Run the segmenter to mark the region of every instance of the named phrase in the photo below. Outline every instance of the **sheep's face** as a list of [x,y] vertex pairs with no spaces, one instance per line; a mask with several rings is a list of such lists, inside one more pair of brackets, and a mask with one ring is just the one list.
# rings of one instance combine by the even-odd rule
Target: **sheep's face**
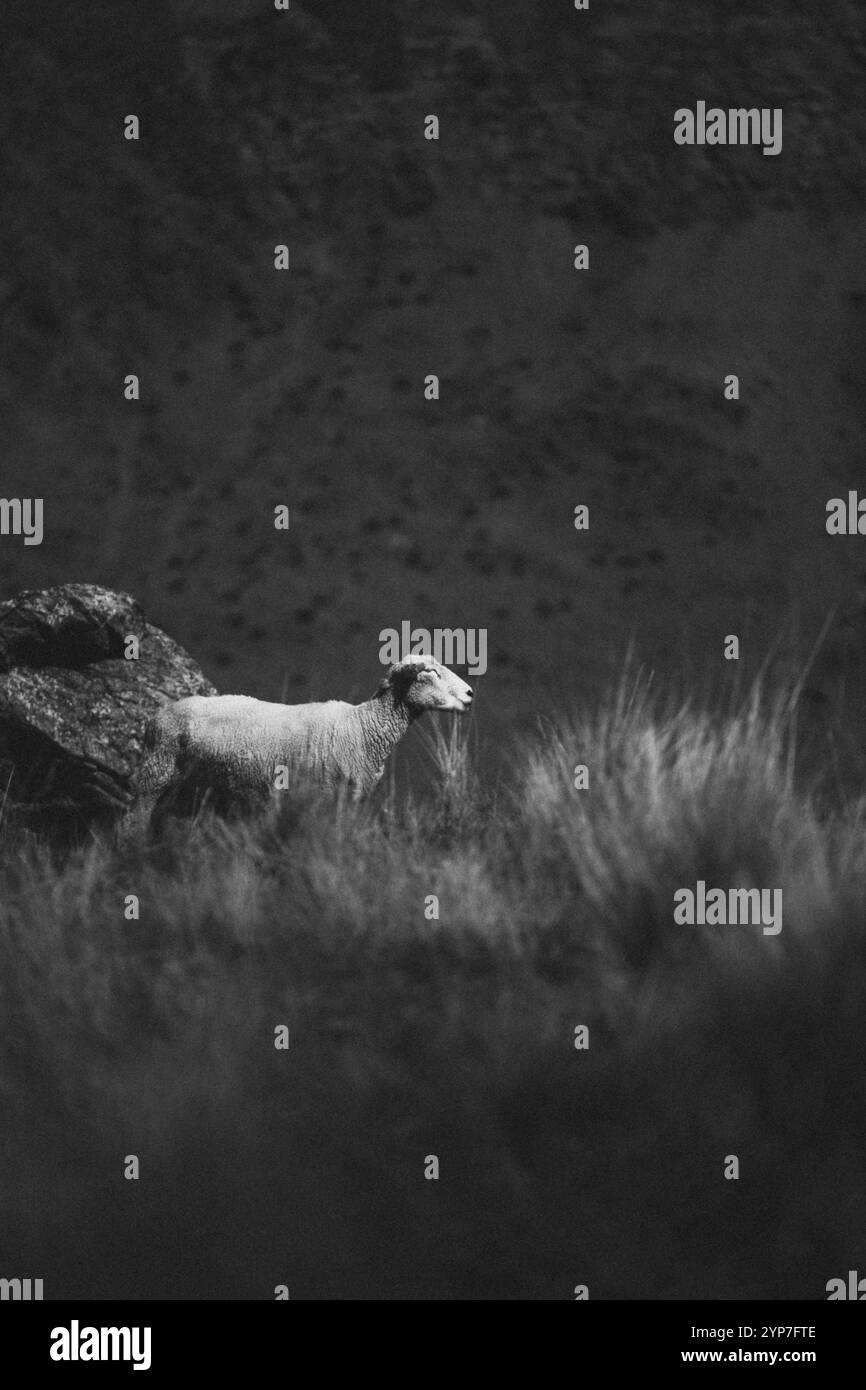
[[427,710],[445,710],[463,713],[469,708],[473,697],[472,687],[433,657],[416,655],[409,657],[391,667],[383,684],[393,689],[398,699],[407,706],[413,714],[420,714]]

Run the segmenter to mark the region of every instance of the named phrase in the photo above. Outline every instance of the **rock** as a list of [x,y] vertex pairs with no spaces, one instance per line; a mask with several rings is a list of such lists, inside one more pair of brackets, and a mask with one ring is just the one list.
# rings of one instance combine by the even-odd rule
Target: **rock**
[[[188,695],[217,693],[196,664],[178,644],[147,621],[141,608],[129,595],[87,584],[68,584],[45,590],[29,590],[0,605],[0,803],[30,828],[53,835],[81,832],[92,826],[111,824],[129,805],[131,780],[139,761],[145,724],[161,703]],[[130,635],[139,639],[139,660],[125,659],[124,652]]]

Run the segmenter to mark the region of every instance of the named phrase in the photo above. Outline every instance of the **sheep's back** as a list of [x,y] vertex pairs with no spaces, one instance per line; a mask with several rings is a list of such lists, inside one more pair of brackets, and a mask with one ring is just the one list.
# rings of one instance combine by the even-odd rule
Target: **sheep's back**
[[180,740],[184,762],[194,761],[233,769],[239,774],[272,781],[277,766],[286,765],[291,772],[319,774],[344,771],[345,753],[351,750],[348,733],[354,717],[354,706],[340,701],[317,702],[290,706],[258,700],[252,697],[228,695],[211,697],[191,697],[179,702],[174,709],[181,731]]

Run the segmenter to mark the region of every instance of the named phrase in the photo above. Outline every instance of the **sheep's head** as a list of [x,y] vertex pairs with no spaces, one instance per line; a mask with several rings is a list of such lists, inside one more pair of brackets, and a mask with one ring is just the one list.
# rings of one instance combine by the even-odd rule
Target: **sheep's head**
[[429,655],[412,655],[391,666],[378,689],[380,693],[392,691],[395,699],[406,706],[413,715],[418,715],[427,710],[447,710],[462,713],[469,709],[473,696],[472,688],[452,671]]

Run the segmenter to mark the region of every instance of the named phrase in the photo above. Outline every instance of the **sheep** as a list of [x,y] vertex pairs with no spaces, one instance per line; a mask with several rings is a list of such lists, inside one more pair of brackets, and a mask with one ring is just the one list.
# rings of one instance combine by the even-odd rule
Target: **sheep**
[[427,710],[466,712],[473,699],[472,687],[430,655],[411,655],[391,666],[371,698],[357,706],[340,700],[294,705],[267,702],[243,695],[192,696],[164,705],[150,722],[144,736],[144,756],[137,780],[132,818],[154,822],[167,811],[183,814],[194,809],[204,796],[217,811],[226,813],[262,805],[287,774],[289,788],[312,785],[332,791],[346,786],[355,800],[368,796],[380,781],[389,755],[413,722]]

